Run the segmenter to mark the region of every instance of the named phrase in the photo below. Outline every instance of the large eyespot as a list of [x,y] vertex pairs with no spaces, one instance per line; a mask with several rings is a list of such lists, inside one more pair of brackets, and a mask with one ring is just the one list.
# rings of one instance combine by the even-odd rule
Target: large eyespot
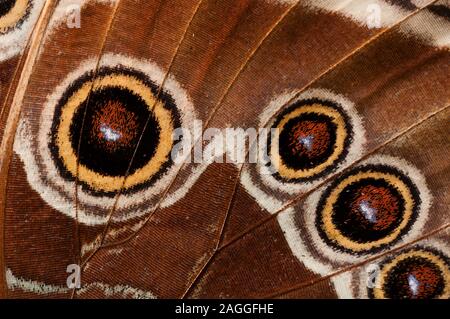
[[0,61],[7,59],[17,54],[25,47],[28,37],[44,3],[44,0],[4,0],[0,2]]
[[[180,115],[172,97],[166,93],[160,94],[157,100],[158,87],[143,73],[132,69],[120,67],[99,69],[94,85],[91,72],[77,79],[64,93],[57,106],[53,118],[51,147],[53,158],[62,174],[70,179],[74,179],[77,173],[77,163],[79,162],[78,180],[85,188],[96,193],[113,194],[121,189],[125,175],[132,158],[134,158],[124,185],[124,193],[150,185],[173,164],[170,155],[173,144],[172,136],[174,129],[180,127]],[[138,140],[141,145],[134,154]]]
[[441,298],[446,299],[450,298],[450,262],[449,257],[437,250],[427,247],[417,247],[399,254],[392,258],[386,260],[381,263],[376,287],[368,288],[368,297],[373,298],[406,299],[422,299]]
[[[78,211],[79,221],[88,225],[105,223],[118,191],[122,194],[114,212],[113,221],[123,221],[144,215],[155,206],[159,199],[158,194],[164,191],[183,161],[173,162],[174,134],[176,129],[190,129],[196,119],[193,105],[185,92],[172,76],[168,76],[154,63],[113,54],[105,54],[94,80],[95,60],[86,61],[60,84],[48,98],[40,114],[39,125],[36,125],[36,113],[24,111],[13,148],[23,161],[29,183],[49,205],[69,216],[74,217],[75,180],[78,175]],[[175,200],[170,193],[166,202]],[[181,136],[177,144],[185,142]]]
[[[360,156],[365,139],[361,122],[352,103],[342,96],[334,94],[330,91],[319,89],[311,89],[296,97],[292,94],[285,95],[273,101],[261,116],[261,124],[266,124],[271,130],[271,134],[267,134],[266,149],[268,157],[265,165],[261,165],[259,169],[260,179],[268,186],[292,194],[309,189],[330,174],[339,170]],[[287,103],[289,104],[280,113],[279,108]]]

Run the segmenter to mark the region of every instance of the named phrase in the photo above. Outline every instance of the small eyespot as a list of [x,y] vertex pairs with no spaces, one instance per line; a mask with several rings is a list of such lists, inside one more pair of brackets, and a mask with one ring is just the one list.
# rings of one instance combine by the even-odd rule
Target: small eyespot
[[295,92],[288,92],[273,99],[264,110],[259,119],[260,127],[264,128],[258,142],[259,160],[256,165],[244,165],[240,182],[247,192],[265,209],[271,213],[277,212],[283,205],[283,201],[288,200],[292,195],[297,196],[302,193],[309,191],[321,183],[331,175],[339,172],[362,156],[366,140],[362,121],[353,103],[345,97],[325,89],[316,88],[307,90],[299,94]]
[[395,243],[408,231],[417,218],[421,203],[419,192],[411,179],[393,166],[378,164],[380,165],[367,165],[354,169],[335,180],[322,194],[315,211],[316,217],[316,226],[322,239],[329,245],[339,250],[354,253],[373,253]]
[[368,288],[368,295],[370,298],[409,299],[415,299],[450,298],[450,265],[449,258],[439,251],[428,247],[417,247],[401,253],[392,258],[383,261],[380,265],[379,281],[377,287]]
[[264,143],[263,148],[267,154],[267,160],[257,166],[261,180],[267,187],[291,194],[296,194],[300,191],[307,191],[331,174],[340,170],[359,157],[362,152],[365,142],[363,126],[354,106],[349,100],[342,96],[323,89],[310,89],[297,96],[293,93],[283,95],[273,101],[262,114],[260,121],[262,125],[271,131]]
[[300,183],[321,177],[332,171],[345,157],[352,139],[352,126],[347,116],[338,105],[330,101],[315,99],[307,99],[296,102],[278,116],[272,127],[280,132],[272,140],[270,135],[268,141],[271,163],[276,164],[277,171],[273,176],[282,181]]

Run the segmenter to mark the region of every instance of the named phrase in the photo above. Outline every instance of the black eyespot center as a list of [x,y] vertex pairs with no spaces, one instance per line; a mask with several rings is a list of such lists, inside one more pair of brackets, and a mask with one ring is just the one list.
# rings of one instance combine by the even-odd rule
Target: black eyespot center
[[[338,165],[344,161],[348,154],[350,146],[353,143],[354,129],[349,115],[343,107],[337,103],[330,100],[317,98],[310,98],[298,101],[285,109],[277,116],[271,128],[279,129],[278,147],[277,152],[280,157],[283,167],[294,172],[305,172],[311,170],[310,174],[302,174],[303,177],[289,176],[279,170],[273,173],[273,177],[281,182],[298,183],[310,182],[326,176],[337,169]],[[322,110],[304,112],[290,119],[281,127],[279,127],[285,119],[296,111],[315,106]],[[329,112],[339,115],[342,120],[342,124],[338,125],[333,119]],[[273,144],[272,138],[269,133],[267,140],[267,147],[270,151]],[[342,145],[337,146],[337,141],[339,137],[343,140]],[[333,160],[327,165],[324,164],[333,156]],[[340,152],[334,153],[337,147],[341,148]],[[265,165],[271,166],[271,161]],[[323,164],[323,167],[317,168]]]
[[[325,189],[320,198],[316,208],[315,225],[321,239],[330,246],[339,251],[355,255],[360,255],[377,252],[396,243],[406,234],[410,231],[419,214],[421,202],[419,190],[410,178],[393,166],[381,164],[368,164],[351,170],[337,178]],[[411,211],[406,211],[407,202]],[[392,176],[393,180],[388,180],[386,176]],[[336,237],[336,230],[340,235]],[[333,227],[335,231],[328,228]],[[404,190],[400,193],[400,188]]]
[[[61,144],[61,137],[67,141],[64,147],[70,147],[79,164],[92,171],[93,179],[97,176],[122,178],[133,174],[148,164],[153,158],[160,144],[169,142],[162,139],[161,134],[172,137],[172,132],[162,132],[161,121],[156,114],[156,104],[160,103],[163,111],[169,114],[169,118],[161,119],[172,128],[181,127],[181,117],[173,98],[165,91],[160,92],[157,103],[148,103],[134,90],[122,85],[113,85],[94,87],[89,96],[79,103],[72,116],[67,136],[60,136],[63,110],[85,84],[93,80],[93,72],[88,72],[71,84],[60,99],[55,110],[50,145],[50,150],[56,165],[62,177],[73,182],[75,175],[68,167],[67,160],[62,155]],[[126,77],[138,82],[140,87],[144,87],[148,94],[154,97],[158,95],[159,87],[141,72],[130,68],[119,66],[117,67],[103,67],[97,73],[96,79],[120,77]],[[160,166],[150,178],[122,191],[126,193],[138,191],[151,185],[162,176],[173,163],[169,155],[155,162]],[[79,179],[80,184],[84,190],[94,195],[114,196],[115,192],[101,189]],[[86,110],[86,104],[89,99],[89,105]],[[78,154],[78,145],[80,150]]]

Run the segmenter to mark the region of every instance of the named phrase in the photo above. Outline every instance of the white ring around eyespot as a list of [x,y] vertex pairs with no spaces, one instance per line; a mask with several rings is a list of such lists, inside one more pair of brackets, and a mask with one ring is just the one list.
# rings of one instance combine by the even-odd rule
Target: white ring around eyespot
[[46,0],[33,0],[32,7],[27,18],[23,21],[21,25],[17,26],[13,29],[4,34],[0,34],[0,62],[11,58],[17,55],[23,51],[27,44],[29,38],[32,32],[34,26],[38,18],[45,1]]
[[[60,98],[71,84],[83,75],[95,68],[96,63],[95,59],[89,59],[81,64],[79,68],[68,75],[64,81],[55,89],[53,94],[49,96],[44,106],[40,119],[39,133],[36,139],[30,133],[29,124],[26,117],[22,118],[17,133],[14,149],[23,161],[29,183],[49,205],[68,216],[74,218],[75,212],[73,200],[75,196],[74,191],[75,187],[73,181],[69,181],[61,177],[50,152],[49,141],[55,108]],[[147,188],[128,194],[122,194],[117,206],[117,210],[113,217],[113,221],[121,221],[144,215],[153,208],[148,206],[147,202],[154,198],[165,189],[181,164],[174,163],[159,180]],[[106,222],[108,216],[100,216],[95,214],[95,206],[104,211],[114,205],[114,197],[98,196],[85,192],[80,186],[78,198],[81,205],[78,211],[78,217],[80,222],[87,225],[98,225]],[[165,72],[152,62],[140,60],[120,55],[108,53],[102,56],[100,67],[111,67],[122,66],[131,68],[144,73],[157,85],[161,84],[165,76]],[[189,129],[196,118],[194,107],[186,92],[172,76],[168,76],[164,84],[164,91],[170,94],[173,98],[180,114],[182,126]],[[84,205],[90,207],[89,211],[82,209]],[[174,201],[169,195],[165,201]],[[198,178],[199,174],[193,174]]]

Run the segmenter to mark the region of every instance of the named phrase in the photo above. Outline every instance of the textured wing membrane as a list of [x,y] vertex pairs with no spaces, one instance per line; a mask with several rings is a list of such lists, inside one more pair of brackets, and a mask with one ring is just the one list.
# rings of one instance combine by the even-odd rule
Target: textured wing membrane
[[[375,259],[386,265],[385,255],[413,247],[427,234],[435,234],[424,240],[448,253],[439,243],[445,238],[448,168],[439,150],[446,149],[445,120],[448,116],[448,22],[443,14],[448,3],[427,1],[414,2],[374,1],[384,13],[380,21],[367,20],[367,3],[352,1],[225,1],[60,1],[51,20],[27,86],[8,174],[4,217],[6,278],[9,297],[99,298],[260,297],[382,297],[383,290],[369,291],[363,287],[365,265]],[[196,119],[203,121],[199,129],[235,127],[279,127],[282,135],[263,142],[272,160],[281,159],[276,175],[270,175],[262,164],[204,163],[173,163],[170,158],[172,131],[179,127],[194,131]],[[338,204],[355,210],[355,226],[362,218],[371,238],[359,238],[339,223],[333,210]],[[381,196],[347,198],[337,191],[330,210],[324,209],[330,194],[338,188],[370,189]],[[82,287],[76,290],[67,288],[67,265],[82,264]],[[81,9],[81,28],[67,26],[68,6],[75,4]],[[444,282],[444,297],[447,273],[437,271],[429,283]],[[310,159],[308,167],[298,167],[294,159]],[[211,141],[203,143],[204,154],[216,144]],[[290,146],[300,138],[300,144],[293,150]],[[318,145],[308,134],[319,138]],[[422,290],[416,294],[432,294]]]
[[[76,238],[76,227],[75,220],[66,217],[43,200],[33,188],[41,184],[39,180],[29,184],[23,163],[18,155],[13,155],[8,177],[8,184],[5,209],[5,259],[7,270],[17,278],[23,278],[48,285],[65,286],[66,278],[65,272],[68,265],[77,263],[79,249]],[[80,61],[99,55],[102,45],[102,37],[107,31],[108,22],[112,15],[114,9],[110,5],[99,3],[92,7],[90,12],[82,16],[86,26],[90,26],[96,32],[87,33],[78,28],[69,28],[66,23],[66,10],[67,2],[62,2],[50,21],[50,27],[47,31],[26,90],[25,98],[22,105],[21,121],[27,121],[30,125],[28,139],[37,138],[43,107],[55,88],[60,84],[70,71],[79,66]],[[17,293],[21,293],[20,289],[14,288],[9,291],[8,295]],[[17,142],[15,147],[27,146]],[[70,297],[69,293],[63,292],[64,297]],[[30,262],[30,256],[37,257]],[[44,165],[41,159],[37,164]],[[45,265],[44,269],[37,265]],[[21,220],[18,224],[14,219]],[[33,170],[37,175],[39,170]],[[21,248],[16,250],[18,244]],[[82,1],[81,5],[87,4]]]
[[[429,191],[419,194],[422,206],[428,199],[430,206],[425,211],[425,220],[415,220],[404,235],[398,241],[388,244],[389,249],[358,255],[356,251],[343,250],[341,246],[333,246],[314,234],[316,225],[309,222],[311,216],[316,216],[315,207],[310,208],[307,198],[298,201],[289,208],[282,211],[274,218],[255,228],[245,236],[224,246],[209,265],[193,291],[191,297],[215,296],[236,297],[235,291],[254,297],[270,296],[275,290],[281,294],[296,286],[301,287],[306,286],[364,262],[370,263],[372,258],[386,254],[389,250],[408,246],[425,236],[437,232],[445,238],[449,220],[445,211],[449,200],[445,190],[448,186],[446,177],[448,173],[447,165],[439,161],[442,150],[448,148],[445,138],[445,123],[449,113],[447,108],[401,137],[386,145],[366,158],[393,164],[407,162],[422,174]],[[340,276],[331,281],[330,290],[343,297],[347,292],[342,290]],[[226,288],[220,285],[220,278],[232,278]],[[424,148],[429,136],[433,136],[434,145]],[[429,165],[429,161],[437,161],[439,167],[436,171]],[[419,176],[409,175],[418,184]],[[250,285],[246,278],[252,278]],[[418,214],[417,218],[424,217]],[[404,169],[406,165],[400,165]],[[346,283],[351,287],[351,283]]]

